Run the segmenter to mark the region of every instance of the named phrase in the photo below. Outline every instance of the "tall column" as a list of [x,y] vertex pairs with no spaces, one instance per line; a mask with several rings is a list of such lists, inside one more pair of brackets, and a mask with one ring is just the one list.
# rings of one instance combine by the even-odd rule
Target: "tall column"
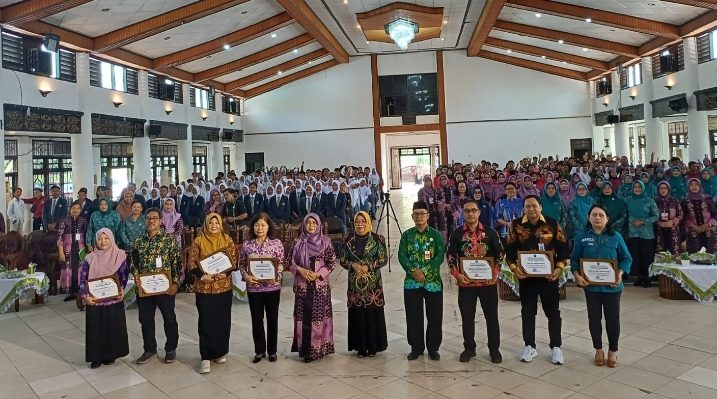
[[[211,159],[208,166],[208,173],[211,177],[215,177],[219,171],[225,172],[229,172],[224,168],[223,161],[223,140],[218,142],[211,142],[210,149]],[[224,130],[220,130],[220,137],[223,131]]]
[[[151,168],[151,148],[150,139],[148,135],[149,121],[144,124],[144,133],[143,137],[137,137],[133,138],[133,181],[139,186],[143,181],[147,181],[151,185],[153,176]],[[147,71],[139,71],[138,74],[139,87],[140,119],[148,120],[149,97],[148,90],[148,75]]]
[[183,94],[186,119],[188,125],[187,130],[187,136],[186,140],[181,140],[177,141],[178,153],[177,163],[178,165],[178,177],[179,181],[185,180],[191,177],[193,171],[192,142],[192,127],[191,123],[192,119],[192,110],[190,102],[189,104],[190,92],[190,85],[184,83],[183,88]]
[[91,113],[89,112],[91,99],[90,90],[89,53],[77,53],[76,58],[77,84],[79,103],[79,109],[84,113],[81,119],[81,133],[71,135],[71,151],[73,183],[73,197],[75,197],[78,190],[83,187],[87,189],[89,193],[94,193],[97,176],[94,175],[92,136]]
[[618,123],[614,125],[615,145],[615,151],[617,156],[627,156],[629,152],[629,139],[627,125],[626,123]]
[[[6,185],[5,190],[3,190],[3,194],[0,199],[0,210],[4,216],[6,209],[6,201],[11,195],[13,188]],[[5,165],[5,151],[3,146],[3,149],[0,149],[0,165]],[[4,73],[0,72],[0,93],[4,93],[4,88],[3,79]],[[1,137],[4,143],[5,140],[5,130],[3,125],[0,129],[0,139]],[[0,96],[0,112],[3,112],[4,106],[3,96]],[[2,39],[0,34],[0,48],[2,48]],[[0,119],[5,123],[3,115]],[[7,226],[7,222],[5,225]]]
[[664,141],[661,125],[658,119],[653,117],[652,105],[650,102],[654,100],[654,88],[652,82],[652,58],[648,56],[641,59],[642,84],[640,87],[642,92],[644,109],[645,134],[646,144],[646,156],[648,160],[654,152],[655,160],[666,159],[668,154],[663,148]]
[[[235,142],[234,145],[234,167],[235,171],[238,175],[245,171],[246,171],[245,154],[245,142]],[[246,136],[243,137],[244,141],[246,141]]]
[[710,149],[708,126],[708,118],[706,112],[697,110],[697,99],[693,92],[699,90],[698,61],[696,43],[696,37],[688,37],[683,39],[684,53],[684,64],[685,68],[683,74],[685,81],[685,91],[687,96],[688,104],[687,120],[688,122],[688,136],[689,144],[688,148],[689,160],[701,162],[705,156],[711,159],[712,155]]
[[[23,190],[23,198],[30,198],[33,194],[33,165],[32,142],[31,138],[26,136],[17,137],[18,161],[18,184]],[[30,212],[30,206],[25,206],[25,222],[22,228],[22,232],[27,232],[32,231],[32,216]]]

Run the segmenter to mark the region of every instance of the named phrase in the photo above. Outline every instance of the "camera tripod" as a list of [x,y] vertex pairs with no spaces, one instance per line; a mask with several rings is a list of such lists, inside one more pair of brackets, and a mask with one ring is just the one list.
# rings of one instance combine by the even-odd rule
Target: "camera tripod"
[[402,234],[402,230],[391,201],[390,198],[390,193],[382,193],[383,203],[379,214],[379,218],[376,227],[376,233],[378,233],[381,223],[385,218],[386,224],[387,229],[386,240],[388,255],[388,271],[391,272],[391,254],[390,225],[390,221],[393,220],[398,227],[400,234]]

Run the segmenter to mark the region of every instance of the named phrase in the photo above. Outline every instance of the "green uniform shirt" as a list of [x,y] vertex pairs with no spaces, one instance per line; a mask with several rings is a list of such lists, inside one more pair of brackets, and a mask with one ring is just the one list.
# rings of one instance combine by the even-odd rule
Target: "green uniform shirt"
[[[428,227],[421,233],[414,227],[405,231],[401,237],[399,247],[398,258],[402,267],[406,272],[406,276],[404,282],[404,289],[413,289],[424,288],[428,291],[433,292],[438,292],[442,291],[442,281],[440,275],[440,267],[444,259],[445,251],[445,244],[442,236],[440,232],[434,228]],[[425,276],[425,281],[421,283],[414,279],[412,273],[413,269],[421,269]]]

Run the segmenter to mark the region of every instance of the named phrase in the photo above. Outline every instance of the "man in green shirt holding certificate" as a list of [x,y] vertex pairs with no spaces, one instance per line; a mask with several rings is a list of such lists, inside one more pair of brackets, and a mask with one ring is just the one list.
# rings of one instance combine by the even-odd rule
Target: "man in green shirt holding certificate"
[[[399,246],[398,258],[401,265],[406,272],[404,283],[404,300],[406,316],[408,342],[412,349],[407,356],[408,360],[415,360],[427,349],[431,360],[439,360],[440,356],[438,351],[442,340],[442,312],[443,308],[442,287],[442,281],[440,275],[440,266],[443,261],[445,253],[445,244],[441,233],[437,230],[428,226],[429,213],[427,204],[422,201],[414,202],[412,217],[416,226],[403,233]],[[424,323],[424,301],[426,309],[427,326],[424,339],[423,327]]]

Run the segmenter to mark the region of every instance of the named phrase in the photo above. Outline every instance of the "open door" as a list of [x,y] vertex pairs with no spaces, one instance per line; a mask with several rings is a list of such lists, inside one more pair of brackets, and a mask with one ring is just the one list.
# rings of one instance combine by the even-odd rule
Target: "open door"
[[401,178],[401,173],[400,152],[400,148],[393,147],[390,149],[391,155],[391,189],[402,189]]

